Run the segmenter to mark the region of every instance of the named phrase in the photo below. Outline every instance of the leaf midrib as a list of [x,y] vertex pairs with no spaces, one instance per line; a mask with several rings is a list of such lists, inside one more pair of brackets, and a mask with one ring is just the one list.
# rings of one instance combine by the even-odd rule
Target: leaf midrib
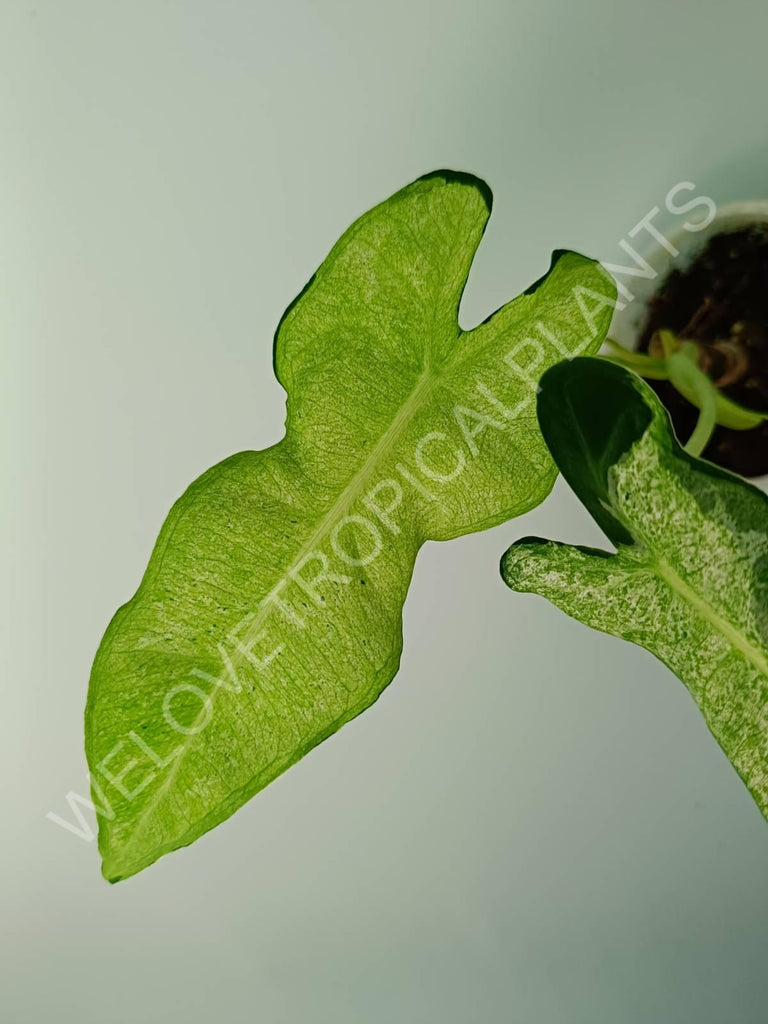
[[[303,543],[298,553],[280,575],[282,580],[299,566],[302,560],[314,550],[319,542],[327,533],[340,515],[356,500],[382,456],[389,450],[395,440],[425,403],[440,374],[432,375],[428,365],[422,372],[414,387],[406,399],[399,407],[390,424],[361,466],[343,489],[308,540]],[[265,619],[272,610],[272,604],[263,603],[260,611],[252,621],[245,633],[246,643],[255,640]]]
[[768,656],[748,640],[735,625],[722,616],[711,604],[682,578],[665,559],[656,558],[655,563],[656,571],[674,591],[697,610],[702,617],[720,633],[731,646],[744,656],[747,661],[764,677],[768,678]]

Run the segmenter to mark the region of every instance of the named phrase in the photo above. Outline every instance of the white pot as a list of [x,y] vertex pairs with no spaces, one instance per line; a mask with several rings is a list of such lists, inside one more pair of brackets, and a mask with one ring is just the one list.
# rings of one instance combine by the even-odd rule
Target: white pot
[[[669,232],[661,232],[666,239],[679,253],[675,256],[658,243],[638,251],[655,272],[655,277],[642,278],[616,275],[630,290],[634,297],[630,302],[619,297],[626,304],[624,309],[615,309],[609,332],[610,337],[632,351],[646,321],[648,302],[662,287],[671,271],[688,267],[714,236],[758,224],[768,224],[768,200],[734,202],[718,208],[712,222],[705,228],[696,232],[680,226]],[[768,475],[749,480],[753,484],[768,493]]]
[[[655,277],[642,278],[625,275],[614,275],[630,290],[634,297],[631,301],[618,297],[626,304],[624,309],[615,309],[609,333],[610,337],[629,349],[634,349],[646,318],[648,300],[660,290],[671,271],[687,267],[715,235],[740,229],[753,224],[768,224],[768,200],[735,202],[718,208],[712,222],[704,229],[697,231],[687,230],[680,225],[671,233],[662,232],[669,244],[680,252],[676,257],[660,244],[656,243],[645,249],[637,250],[655,272]],[[629,258],[621,262],[632,263]]]

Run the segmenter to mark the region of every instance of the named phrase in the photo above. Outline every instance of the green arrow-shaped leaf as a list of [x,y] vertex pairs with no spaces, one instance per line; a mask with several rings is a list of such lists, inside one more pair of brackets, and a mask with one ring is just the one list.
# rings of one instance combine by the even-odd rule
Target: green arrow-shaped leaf
[[685,453],[673,435],[668,416],[650,388],[634,374],[602,360],[586,358],[555,366],[544,375],[538,405],[540,427],[560,470],[618,550],[615,554],[530,538],[511,546],[502,560],[502,576],[513,590],[540,593],[573,617],[594,628],[634,642],[653,652],[685,683],[726,755],[733,763],[764,815],[768,816],[768,497],[745,481]]
[[608,326],[613,292],[599,266],[571,252],[557,255],[547,278],[469,333],[458,329],[457,313],[467,274],[490,211],[490,192],[483,183],[466,175],[439,172],[417,181],[362,217],[343,236],[279,325],[274,348],[275,373],[288,394],[286,437],[267,451],[235,454],[200,477],[171,509],[138,592],[113,618],[94,662],[86,714],[86,743],[95,803],[101,808],[99,842],[106,878],[122,879],[215,826],[304,754],[374,702],[398,669],[402,608],[418,548],[427,539],[444,539],[492,526],[535,506],[550,490],[556,471],[536,425],[535,387],[542,370],[565,355],[597,348]]

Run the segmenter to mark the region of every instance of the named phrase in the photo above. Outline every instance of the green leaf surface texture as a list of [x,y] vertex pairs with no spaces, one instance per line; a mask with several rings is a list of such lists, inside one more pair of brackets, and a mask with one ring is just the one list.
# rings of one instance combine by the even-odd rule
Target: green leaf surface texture
[[509,548],[502,561],[502,577],[513,590],[538,593],[587,626],[636,643],[652,652],[685,683],[713,734],[749,789],[764,816],[768,817],[768,497],[739,477],[688,455],[676,440],[668,416],[650,388],[633,373],[600,359],[580,358],[551,369],[543,377],[537,408],[541,428],[561,472],[615,545],[615,554],[528,537]]
[[419,546],[490,527],[538,505],[550,490],[557,472],[536,423],[535,394],[541,372],[565,356],[597,349],[607,329],[613,297],[612,284],[598,264],[571,252],[557,253],[546,277],[470,332],[458,328],[458,309],[467,276],[490,212],[490,193],[484,182],[459,172],[436,172],[412,183],[349,227],[284,316],[274,341],[274,372],[288,395],[285,437],[266,451],[241,451],[212,468],[191,485],[169,512],[138,592],[112,619],[94,661],[86,711],[86,745],[104,874],[111,881],[127,877],[217,825],[302,756],[374,702],[397,672],[402,646],[402,609]]

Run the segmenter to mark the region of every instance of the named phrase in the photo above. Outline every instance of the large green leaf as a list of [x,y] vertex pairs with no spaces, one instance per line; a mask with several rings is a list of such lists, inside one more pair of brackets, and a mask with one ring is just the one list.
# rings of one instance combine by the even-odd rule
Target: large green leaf
[[598,359],[582,358],[555,367],[544,374],[538,404],[539,426],[564,477],[617,547],[615,554],[527,537],[510,548],[502,560],[502,576],[513,590],[540,593],[576,619],[592,627],[639,644],[654,653],[685,683],[717,740],[745,782],[764,815],[768,816],[768,497],[738,477],[689,456],[674,438],[667,414],[648,386],[632,373]]
[[471,332],[459,330],[457,315],[462,290],[490,211],[490,190],[467,175],[439,172],[417,181],[362,217],[346,232],[279,324],[274,349],[276,375],[288,394],[285,438],[269,450],[236,454],[202,475],[171,509],[136,596],[113,617],[94,662],[86,714],[86,746],[96,804],[101,807],[99,841],[106,878],[122,879],[212,828],[307,752],[375,701],[397,670],[401,649],[401,614],[418,547],[428,539],[445,539],[497,524],[538,504],[550,490],[556,472],[535,422],[535,386],[542,370],[565,355],[598,347],[610,315],[612,290],[599,266],[573,253],[557,253],[548,277]]

